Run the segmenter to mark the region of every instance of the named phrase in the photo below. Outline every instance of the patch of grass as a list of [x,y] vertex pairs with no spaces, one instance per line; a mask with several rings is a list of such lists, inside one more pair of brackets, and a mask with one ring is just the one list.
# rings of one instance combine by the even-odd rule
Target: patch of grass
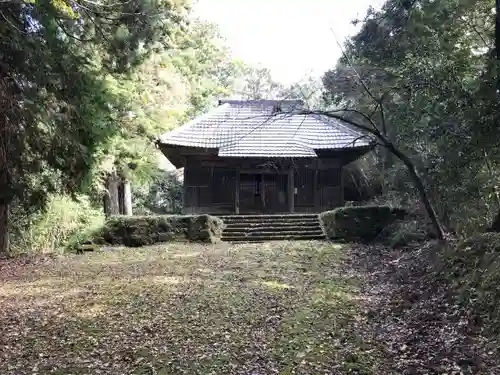
[[373,365],[352,325],[360,319],[355,302],[356,285],[342,275],[340,263],[343,256],[341,247],[323,242],[277,242],[260,244],[173,244],[129,250],[102,251],[89,254],[63,256],[21,265],[14,259],[0,264],[0,356],[0,374],[7,374],[221,374],[375,374]]
[[40,211],[33,215],[28,215],[23,211],[18,209],[12,213],[12,220],[10,224],[11,241],[10,252],[14,254],[27,254],[62,253],[68,248],[74,248],[94,231],[102,226],[105,220],[103,213],[94,207],[86,196],[79,196],[78,200],[62,195],[56,195],[50,197],[45,211]]

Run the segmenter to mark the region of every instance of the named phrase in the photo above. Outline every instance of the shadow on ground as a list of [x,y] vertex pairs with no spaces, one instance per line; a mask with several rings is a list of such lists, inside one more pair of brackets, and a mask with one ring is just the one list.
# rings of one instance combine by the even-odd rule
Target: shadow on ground
[[383,343],[385,356],[384,374],[479,375],[500,374],[500,354],[498,336],[485,334],[485,327],[474,312],[477,301],[466,301],[467,309],[459,300],[459,292],[454,284],[462,281],[448,277],[453,271],[445,260],[440,246],[432,242],[395,250],[380,246],[357,246],[349,251],[348,259],[355,277],[361,281],[360,295],[364,296],[360,306],[368,320],[361,329],[376,342]]

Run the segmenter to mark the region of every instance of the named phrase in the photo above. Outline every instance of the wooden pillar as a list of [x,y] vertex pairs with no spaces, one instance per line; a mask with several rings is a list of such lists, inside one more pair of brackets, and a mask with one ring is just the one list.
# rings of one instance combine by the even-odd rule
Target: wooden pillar
[[316,168],[313,172],[313,200],[314,210],[316,211],[319,207],[320,206],[318,196],[319,198],[318,191],[318,171]]
[[262,172],[260,175],[260,192],[261,206],[263,211],[265,212],[266,210],[266,197],[265,195],[266,193],[265,176]]
[[340,170],[340,199],[339,197],[340,202],[340,206],[344,206],[344,169],[341,165]]
[[294,212],[295,189],[294,184],[294,170],[292,166],[288,171],[288,200],[289,212],[292,213]]
[[239,214],[240,209],[239,208],[239,204],[240,182],[240,170],[238,169],[235,174],[235,193],[234,198],[235,214]]
[[183,213],[186,214],[186,207],[188,202],[187,195],[187,182],[186,178],[187,174],[187,165],[185,165],[183,171],[183,186],[182,203]]

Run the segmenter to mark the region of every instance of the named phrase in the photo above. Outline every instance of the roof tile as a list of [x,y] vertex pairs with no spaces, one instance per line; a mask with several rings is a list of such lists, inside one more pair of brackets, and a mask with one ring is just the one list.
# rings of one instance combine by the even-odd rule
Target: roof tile
[[[369,140],[361,133],[353,129],[349,125],[338,120],[315,114],[299,114],[301,101],[277,101],[265,100],[251,101],[221,100],[218,107],[178,128],[159,137],[159,142],[166,145],[174,145],[190,147],[217,148],[220,157],[312,157],[316,156],[315,150],[361,147],[369,145]],[[276,113],[276,106],[281,106],[281,112]]]

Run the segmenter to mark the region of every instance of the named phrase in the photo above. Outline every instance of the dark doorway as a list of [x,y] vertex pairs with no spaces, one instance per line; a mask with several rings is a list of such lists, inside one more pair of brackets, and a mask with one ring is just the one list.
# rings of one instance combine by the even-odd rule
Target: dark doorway
[[240,173],[240,186],[239,201],[240,213],[281,213],[288,212],[287,191],[287,175],[283,174],[273,174],[265,173],[261,174],[253,173]]

